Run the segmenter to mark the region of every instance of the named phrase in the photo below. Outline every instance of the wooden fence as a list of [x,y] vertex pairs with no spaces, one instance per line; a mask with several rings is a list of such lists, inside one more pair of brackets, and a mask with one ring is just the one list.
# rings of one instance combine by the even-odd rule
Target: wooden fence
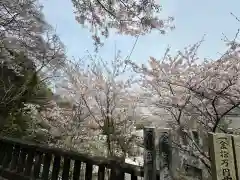
[[[95,179],[102,180],[106,179],[115,180],[123,180],[127,176],[132,180],[136,180],[142,178],[145,180],[159,180],[161,175],[157,170],[157,164],[159,163],[157,159],[158,149],[158,138],[155,138],[156,134],[155,128],[144,128],[144,145],[145,149],[144,158],[144,167],[137,166],[118,161],[113,159],[109,159],[98,157],[91,157],[85,154],[81,154],[70,151],[65,151],[61,149],[38,145],[14,139],[6,138],[0,138],[0,177],[12,180],[26,180],[41,179],[46,180],[50,179],[55,180],[59,179],[64,180],[70,179],[75,180],[83,179],[88,180],[93,180],[95,175],[96,175]],[[210,147],[210,154],[212,165],[212,180],[240,180],[240,136],[235,136],[227,134],[217,133],[216,134],[210,133],[209,137]],[[108,176],[106,178],[106,172],[110,172]],[[98,171],[95,174],[94,171]]]
[[212,180],[240,180],[240,136],[236,136],[228,134],[220,133],[210,133],[209,136],[210,157],[211,158],[212,166],[211,164],[212,172]]
[[[65,151],[61,149],[45,147],[33,144],[26,143],[13,139],[8,139],[0,138],[0,176],[7,179],[16,180],[14,179],[20,180],[41,179],[46,180],[50,179],[55,180],[59,179],[59,175],[62,180],[69,180],[67,179],[79,180],[81,176],[84,176],[86,180],[93,180],[93,167],[96,166],[98,167],[97,178],[99,180],[104,180],[105,176],[105,171],[110,168],[110,180],[118,180],[124,179],[125,172],[131,175],[131,180],[137,180],[137,177],[143,177],[143,169],[140,167],[132,165],[119,162],[116,160],[111,160],[98,157],[89,157],[88,155],[80,154],[75,152]],[[85,166],[84,172],[80,171],[82,170],[81,166]]]
[[[43,146],[19,140],[7,138],[0,138],[0,177],[13,180],[20,180],[41,179],[46,180],[50,179],[55,180],[59,179],[64,180],[72,179],[73,180],[77,180],[81,179],[90,180],[96,179],[101,180],[107,179],[112,180],[123,180],[126,176],[132,180],[136,180],[144,177],[144,180],[153,180],[160,179],[160,174],[156,169],[157,158],[156,157],[156,147],[155,128],[147,127],[144,130],[144,144],[145,148],[144,159],[144,167],[136,166],[115,160],[98,157],[91,157],[85,154],[80,154],[75,152],[62,150],[62,149]],[[106,179],[106,171],[110,172],[108,177]],[[94,170],[98,172],[93,173]]]

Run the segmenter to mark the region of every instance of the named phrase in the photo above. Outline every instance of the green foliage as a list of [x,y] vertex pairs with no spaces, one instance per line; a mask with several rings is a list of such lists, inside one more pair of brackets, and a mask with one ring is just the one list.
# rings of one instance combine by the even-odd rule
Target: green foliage
[[144,124],[137,124],[135,125],[136,129],[137,130],[142,130],[144,128]]
[[27,135],[29,126],[30,127],[33,120],[31,112],[31,108],[26,108],[26,104],[33,104],[42,107],[47,104],[48,101],[51,100],[52,94],[51,90],[47,87],[46,83],[41,81],[35,66],[33,62],[25,56],[22,52],[18,53],[8,50],[10,56],[0,56],[4,58],[3,64],[0,69],[1,76],[0,77],[0,100],[1,98],[0,107],[0,124],[1,122],[0,134],[14,136],[19,137]]
[[6,136],[19,137],[17,138],[27,135],[27,130],[29,126],[30,121],[31,123],[31,118],[29,114],[20,111],[16,112],[18,111],[10,113],[6,119],[6,124],[4,124],[4,125],[0,132],[1,135]]

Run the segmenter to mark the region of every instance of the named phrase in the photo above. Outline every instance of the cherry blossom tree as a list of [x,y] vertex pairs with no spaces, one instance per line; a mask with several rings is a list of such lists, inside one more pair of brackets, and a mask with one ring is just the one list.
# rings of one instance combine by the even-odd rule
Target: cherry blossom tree
[[[0,53],[1,69],[0,86],[1,94],[0,98],[1,123],[6,120],[8,116],[12,116],[16,114],[29,115],[29,117],[25,117],[20,120],[21,122],[28,121],[28,128],[39,127],[35,126],[41,118],[39,116],[51,98],[52,93],[49,88],[50,80],[57,80],[56,77],[60,75],[62,67],[63,67],[66,59],[65,54],[64,47],[59,38],[49,24],[45,20],[41,10],[41,5],[36,1],[3,0],[0,4]],[[28,129],[32,135],[36,129]],[[37,109],[38,113],[34,113]],[[7,134],[10,131],[6,130]],[[38,119],[35,118],[37,115]]]
[[173,17],[169,17],[165,19],[160,17],[162,9],[161,5],[154,0],[116,0],[71,0],[75,8],[76,20],[81,24],[88,27],[93,34],[93,39],[96,45],[102,45],[101,37],[109,37],[109,29],[113,29],[117,31],[117,33],[131,35],[143,35],[150,32],[155,29],[159,30],[161,34],[165,34],[167,29],[172,29],[175,27],[170,23],[173,21]]
[[[140,84],[143,90],[142,101],[150,107],[153,113],[161,115],[163,113],[168,114],[171,118],[171,126],[182,138],[187,140],[187,146],[175,141],[175,147],[187,153],[200,160],[210,173],[210,162],[207,148],[203,148],[208,146],[207,141],[207,132],[223,132],[227,133],[229,132],[220,125],[224,122],[226,117],[229,113],[240,105],[239,72],[240,65],[239,56],[239,45],[235,39],[228,42],[229,48],[226,53],[225,52],[219,60],[207,60],[201,61],[197,55],[197,51],[202,41],[186,48],[184,52],[179,52],[174,57],[170,55],[170,49],[167,50],[161,61],[151,57],[150,58],[148,67],[144,65],[140,66],[133,62],[128,61],[135,71],[141,75]],[[188,130],[190,130],[195,127],[202,137],[205,138],[203,144],[199,144],[190,134]]]
[[[60,76],[61,69],[64,65],[66,58],[65,54],[64,47],[59,38],[54,32],[52,28],[45,20],[41,10],[41,6],[37,0],[32,1],[28,0],[24,1],[15,0],[13,1],[7,0],[3,0],[0,4],[0,41],[1,63],[4,63],[6,66],[8,68],[16,73],[20,73],[20,77],[24,75],[24,74],[20,72],[26,72],[20,69],[31,70],[33,76],[38,76],[39,79],[38,84],[40,87],[43,83],[49,85],[50,81],[47,80],[52,79],[57,80],[56,77]],[[18,89],[25,89],[27,88],[22,86]],[[6,77],[2,77],[2,79],[6,78],[8,74],[5,74]],[[29,77],[30,81],[34,77]],[[22,57],[19,58],[20,53]],[[14,57],[18,55],[18,58]],[[9,89],[5,89],[5,93],[6,91]]]
[[64,46],[52,28],[45,20],[41,10],[42,8],[37,0],[32,1],[28,0],[24,1],[14,0],[13,1],[7,0],[3,0],[0,4],[0,27],[1,31],[0,36],[1,48],[6,48],[13,51],[19,52],[23,52],[36,66],[37,70],[44,78],[50,75],[52,77],[55,72],[63,65],[66,58],[65,55]]
[[131,149],[130,147],[133,142],[135,136],[131,134],[134,125],[135,109],[137,98],[131,88],[132,83],[130,79],[123,80],[122,77],[125,71],[125,63],[118,54],[114,59],[111,64],[108,64],[101,59],[97,59],[96,57],[90,56],[89,57],[92,63],[84,69],[82,64],[75,64],[77,63],[70,64],[66,71],[67,75],[64,85],[61,83],[60,85],[62,93],[66,95],[73,103],[74,109],[76,116],[75,122],[81,122],[81,128],[76,128],[75,132],[80,131],[84,124],[89,134],[88,137],[92,141],[102,141],[102,145],[95,148],[103,149],[106,156],[116,157],[119,156],[124,158]]

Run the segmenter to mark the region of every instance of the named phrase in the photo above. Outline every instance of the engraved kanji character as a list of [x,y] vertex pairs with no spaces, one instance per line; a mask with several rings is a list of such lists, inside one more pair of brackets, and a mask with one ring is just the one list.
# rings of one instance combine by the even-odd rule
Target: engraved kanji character
[[221,161],[221,165],[227,167],[228,167],[228,159],[222,159]]
[[222,170],[223,176],[226,177],[231,177],[230,170],[231,169],[225,168],[223,169]]
[[227,149],[228,143],[225,141],[220,141],[220,148],[223,149]]
[[223,158],[228,158],[229,153],[227,151],[221,150],[220,152],[220,156]]

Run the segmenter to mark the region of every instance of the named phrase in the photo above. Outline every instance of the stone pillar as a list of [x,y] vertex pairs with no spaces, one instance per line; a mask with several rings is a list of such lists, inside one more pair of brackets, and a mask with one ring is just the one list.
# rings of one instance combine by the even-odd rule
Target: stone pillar
[[144,127],[144,180],[156,180],[156,157],[155,140],[155,128],[153,127]]

